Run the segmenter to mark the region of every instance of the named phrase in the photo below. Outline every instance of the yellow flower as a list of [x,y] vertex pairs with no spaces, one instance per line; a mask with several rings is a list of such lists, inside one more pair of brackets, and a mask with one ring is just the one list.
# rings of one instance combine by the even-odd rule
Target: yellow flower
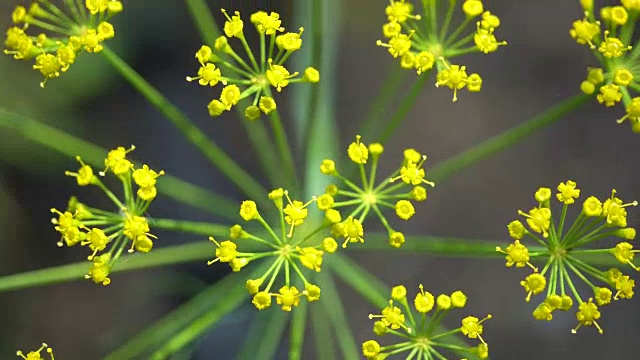
[[16,354],[20,357],[26,360],[39,360],[44,359],[41,354],[41,353],[44,349],[50,355],[51,359],[51,360],[55,360],[54,359],[53,349],[46,344],[47,343],[42,343],[42,345],[39,349],[34,351],[30,351],[25,357],[24,353],[20,350],[18,350]]
[[414,305],[416,310],[421,314],[425,314],[431,310],[435,304],[434,297],[431,293],[425,291],[421,283],[419,286],[420,292],[416,296],[414,300]]
[[574,181],[568,180],[566,183],[562,182],[558,185],[558,189],[559,193],[556,195],[559,201],[567,205],[574,203],[574,199],[578,198],[580,194],[580,190],[576,188],[576,184]]
[[380,352],[381,348],[379,344],[379,343],[374,340],[367,340],[369,341],[365,341],[362,345],[362,350],[363,356],[367,358],[367,359],[371,359],[378,355]]
[[[209,102],[208,109],[211,116],[216,117],[235,106],[242,100],[248,98],[253,100],[247,102],[244,112],[245,118],[254,121],[260,118],[260,111],[266,114],[276,111],[276,102],[272,95],[272,88],[279,92],[291,83],[300,82],[316,83],[321,79],[318,70],[308,66],[301,77],[299,72],[290,72],[285,63],[292,53],[300,49],[303,43],[302,39],[303,27],[297,32],[285,32],[279,13],[259,11],[252,14],[249,19],[254,25],[262,44],[272,44],[267,47],[262,46],[259,54],[254,54],[244,36],[244,22],[237,10],[231,16],[224,8],[222,11],[226,19],[223,30],[225,35],[218,37],[214,42],[213,48],[204,45],[194,54],[200,66],[198,76],[187,76],[187,81],[198,80],[200,84],[213,87],[220,83],[224,84],[220,97]],[[234,49],[232,42],[240,42],[246,57],[242,57]]]

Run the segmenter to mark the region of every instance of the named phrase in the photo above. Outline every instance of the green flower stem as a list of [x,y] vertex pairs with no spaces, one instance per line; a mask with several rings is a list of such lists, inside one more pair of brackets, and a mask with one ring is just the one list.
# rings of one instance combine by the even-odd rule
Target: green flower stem
[[247,173],[228,155],[212,141],[207,138],[205,134],[190,121],[188,117],[172,104],[160,93],[113,51],[109,48],[105,46],[101,53],[110,64],[137,90],[155,107],[169,119],[183,134],[186,138],[190,141],[225,175],[240,189],[248,196],[257,199],[261,199],[266,190],[254,179]]
[[[173,354],[190,344],[198,338],[206,331],[213,327],[218,321],[238,307],[247,297],[247,292],[243,282],[244,276],[240,275],[235,282],[219,289],[223,296],[219,296],[217,302],[209,304],[209,310],[196,318],[187,326],[169,339],[152,354],[148,359],[155,360],[163,360],[168,358]],[[257,276],[260,272],[254,271],[252,276]]]
[[[277,305],[273,303],[273,307],[269,313],[261,315],[253,325],[236,359],[241,360],[255,360],[256,358],[265,359],[274,359],[284,333],[290,314],[279,309]],[[297,307],[292,312],[299,310]],[[254,307],[251,311],[256,311]],[[255,356],[259,353],[259,357]]]
[[[263,122],[259,121],[252,122],[244,118],[243,110],[248,106],[249,102],[246,98],[234,107],[241,119],[240,122],[243,126],[259,160],[264,173],[274,187],[281,186],[285,178],[283,173],[278,171],[274,171],[278,166],[278,162],[275,150],[270,139]],[[186,6],[198,32],[205,43],[212,46],[220,35],[219,29],[215,20],[205,0],[186,0]]]
[[379,128],[376,122],[380,122],[384,115],[386,110],[393,99],[397,97],[402,85],[406,79],[410,72],[398,66],[391,66],[379,89],[378,93],[372,102],[367,114],[359,127],[364,140],[376,138],[381,134],[375,131]]
[[[286,174],[284,186],[295,188],[297,180],[295,165],[292,148],[291,148],[287,139],[286,133],[277,109],[271,112],[270,117],[271,128],[275,138],[278,150],[280,156],[281,164],[278,168],[270,169],[277,172],[279,168],[283,168],[282,172]],[[266,92],[268,96],[273,97],[273,95],[270,90]]]
[[225,237],[229,236],[229,226],[218,224],[213,224],[201,222],[167,219],[150,218],[150,227],[180,232],[198,234],[210,236],[216,236]]
[[343,306],[342,301],[335,286],[333,278],[325,272],[318,273],[318,278],[322,291],[322,295],[320,301],[324,307],[326,315],[333,326],[333,330],[336,335],[337,341],[342,354],[342,358],[348,360],[360,358],[358,348],[354,337],[349,325],[347,315]]
[[[167,341],[182,329],[194,321],[207,311],[218,306],[218,304],[226,302],[226,296],[229,291],[233,292],[237,288],[244,289],[244,280],[247,274],[243,273],[232,273],[204,290],[190,300],[169,313],[143,331],[138,334],[116,350],[105,357],[104,360],[113,360],[142,358],[141,355],[147,354],[151,351]],[[252,271],[251,276],[257,276],[264,271],[265,266],[261,266]]]
[[[47,147],[66,156],[73,157],[81,153],[83,161],[97,168],[103,168],[106,155],[108,151],[92,143],[75,137],[55,128],[26,116],[12,113],[0,108],[0,127],[12,129],[19,135],[29,140]],[[237,204],[221,196],[189,183],[169,175],[165,175],[158,179],[157,187],[159,192],[173,199],[231,220],[237,217]]]
[[441,28],[440,37],[440,41],[441,43],[445,42],[446,37],[453,15],[455,9],[456,1],[449,1],[449,5],[444,22]]
[[334,334],[331,329],[329,322],[326,321],[326,315],[322,308],[318,306],[311,306],[312,332],[314,340],[316,359],[336,359],[338,358],[335,352],[336,347],[335,344]]
[[[463,256],[504,258],[504,254],[500,253],[496,251],[496,246],[502,246],[502,243],[479,240],[430,236],[417,236],[405,234],[406,238],[406,242],[400,248],[394,251],[427,253],[431,255],[454,256],[458,257]],[[388,235],[381,233],[365,233],[365,242],[348,248],[353,251],[368,250],[382,250],[389,251],[391,248],[387,242]],[[537,251],[539,247],[529,247],[529,251]]]
[[304,342],[304,338],[308,313],[308,302],[304,299],[302,299],[299,306],[293,311],[290,330],[289,347],[289,360],[298,360],[302,358],[302,349]]
[[[110,273],[122,272],[176,264],[193,261],[202,261],[213,257],[214,249],[209,241],[201,242],[156,249],[147,254],[136,254],[122,256]],[[66,265],[48,268],[0,277],[0,293],[27,288],[49,285],[72,281],[83,280],[91,264],[90,262],[85,261]]]
[[[338,137],[328,135],[339,133],[336,124],[336,91],[339,87],[338,80],[337,58],[338,58],[336,43],[340,41],[341,33],[340,29],[344,21],[342,2],[338,0],[324,0],[322,1],[307,1],[297,2],[295,8],[301,7],[300,11],[305,11],[300,3],[310,3],[306,8],[313,20],[312,27],[308,28],[312,36],[313,57],[310,61],[311,65],[318,67],[321,75],[321,81],[316,84],[310,84],[313,90],[305,97],[301,86],[297,86],[296,92],[301,95],[295,98],[300,104],[295,108],[297,116],[308,116],[307,124],[304,119],[297,119],[300,128],[304,133],[304,164],[306,164],[303,174],[305,198],[322,193],[331,180],[327,177],[318,176],[318,166],[324,158],[336,158],[338,146]],[[303,57],[298,59],[304,61]]]
[[340,254],[334,254],[326,264],[332,273],[345,282],[370,303],[376,307],[382,309],[388,305],[388,296],[389,288],[374,276],[347,257]]
[[592,97],[590,95],[580,94],[568,99],[539,115],[528,120],[522,124],[517,126],[487,140],[465,151],[460,154],[437,165],[430,171],[429,176],[432,181],[441,182],[455,173],[499,151],[516,144],[529,135],[553,123],[566,115],[578,107]]
[[416,100],[421,93],[428,78],[432,70],[427,71],[422,73],[412,86],[408,94],[403,99],[399,107],[389,121],[385,122],[386,126],[377,140],[379,142],[384,143],[388,140],[398,127],[405,119],[407,114],[411,109],[415,103]]

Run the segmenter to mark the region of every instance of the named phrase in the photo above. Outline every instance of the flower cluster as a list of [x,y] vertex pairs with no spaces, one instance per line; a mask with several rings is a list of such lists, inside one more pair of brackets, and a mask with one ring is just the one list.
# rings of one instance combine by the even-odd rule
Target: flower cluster
[[[104,210],[91,207],[80,202],[73,196],[69,202],[68,208],[65,212],[55,209],[50,210],[58,217],[51,220],[62,237],[57,246],[87,245],[92,252],[88,259],[94,262],[85,277],[106,286],[111,282],[109,274],[112,267],[127,247],[129,253],[136,251],[147,253],[152,249],[154,235],[150,234],[149,221],[144,215],[157,193],[155,185],[158,177],[164,174],[164,171],[157,172],[144,165],[140,168],[135,169],[133,163],[126,158],[127,153],[133,150],[133,145],[129,150],[119,147],[109,152],[105,162],[105,170],[98,174],[104,177],[108,171],[120,180],[123,186],[124,201],[119,200],[117,196],[106,187],[90,166],[85,164],[78,155],[77,159],[81,166],[77,172],[66,172],[66,175],[75,177],[79,186],[93,185],[98,187],[106,194],[116,207],[115,211]],[[134,196],[132,185],[132,179],[138,187]],[[98,255],[98,253],[104,251],[109,244],[112,244],[107,252]]]
[[[223,9],[222,11],[227,20],[224,26],[224,35],[217,38],[213,48],[204,45],[196,52],[195,57],[201,65],[196,77],[187,76],[187,81],[196,81],[203,86],[213,87],[220,83],[224,85],[219,98],[211,101],[208,106],[209,114],[214,118],[229,110],[244,98],[253,97],[252,104],[245,108],[245,117],[250,120],[258,120],[262,113],[268,114],[276,109],[276,103],[273,97],[271,86],[279,92],[291,83],[302,82],[318,83],[320,76],[318,70],[309,66],[300,77],[298,72],[291,73],[283,64],[296,51],[301,48],[303,28],[296,32],[285,32],[278,13],[259,11],[251,15],[250,20],[254,25],[260,40],[260,56],[254,55],[244,35],[244,23],[237,11],[231,16]],[[246,55],[245,59],[235,51],[227,39],[238,38]]]
[[[102,42],[115,36],[114,27],[108,20],[114,15],[122,11],[123,7],[122,2],[115,0],[87,0],[83,7],[81,1],[65,1],[66,12],[53,2],[45,0],[33,1],[28,9],[20,5],[15,8],[12,14],[13,27],[9,28],[6,33],[5,48],[4,53],[11,55],[16,59],[29,60],[35,58],[34,70],[38,70],[44,76],[44,80],[39,84],[43,87],[48,79],[59,77],[62,72],[66,72],[75,61],[79,54],[85,51],[89,53],[100,52],[103,48]],[[28,35],[27,30],[38,28],[44,31],[36,35]]]
[[[568,205],[574,204],[580,193],[575,182],[569,180],[558,184],[556,198],[563,205],[559,222],[554,224],[550,205],[552,190],[544,187],[537,190],[534,197],[539,204],[528,212],[518,211],[520,215],[525,216],[528,229],[518,220],[513,221],[507,226],[510,237],[515,241],[504,249],[498,247],[497,251],[506,254],[506,267],[529,267],[534,271],[520,282],[527,294],[526,301],[530,300],[531,296],[546,292],[544,301],[532,312],[535,319],[551,321],[555,310],[569,311],[576,300],[578,304],[576,317],[579,322],[573,333],[583,325],[588,326],[594,325],[601,334],[602,330],[597,321],[600,317],[599,307],[609,304],[613,300],[633,297],[635,282],[617,268],[611,268],[605,271],[589,264],[583,256],[591,254],[612,254],[622,264],[638,270],[632,261],[636,252],[629,241],[635,239],[636,231],[627,225],[627,206],[636,206],[639,202],[624,203],[613,190],[611,196],[603,201],[592,195],[583,201],[581,212],[571,226],[565,226]],[[611,235],[625,240],[612,247],[594,248],[593,246]],[[593,292],[586,295],[580,296],[574,281],[577,277]],[[530,252],[527,246],[519,242],[526,236],[541,246]],[[546,263],[540,272],[530,262],[530,258],[538,258]]]
[[31,351],[25,356],[22,351],[18,350],[16,354],[23,359],[28,360],[40,360],[44,359],[41,354],[42,351],[46,349],[46,352],[50,355],[51,359],[52,360],[54,360],[54,356],[52,348],[49,347],[46,343],[42,343],[42,345],[38,350],[32,351]]
[[[308,207],[316,197],[306,203],[296,200],[291,200],[287,191],[280,188],[269,193],[269,198],[278,210],[279,214],[280,231],[276,232],[264,219],[259,212],[256,203],[250,200],[242,202],[239,215],[246,221],[258,221],[267,233],[263,235],[250,233],[238,224],[231,227],[229,240],[219,242],[212,237],[209,238],[216,246],[215,254],[216,258],[208,262],[208,266],[219,261],[228,263],[233,271],[239,271],[252,261],[263,258],[270,257],[274,259],[270,267],[260,278],[247,280],[246,285],[248,291],[253,297],[253,304],[260,310],[270,307],[274,297],[284,311],[291,311],[293,307],[298,306],[303,295],[309,301],[315,301],[320,299],[320,288],[307,280],[300,268],[299,264],[318,273],[321,269],[324,253],[334,253],[338,247],[336,241],[330,237],[320,239],[314,236],[330,224],[322,224],[304,236],[295,236],[299,227],[304,223],[308,216]],[[249,240],[266,249],[264,251],[242,252],[238,250],[239,246],[250,247]],[[274,284],[284,269],[284,283],[277,292],[271,292]],[[301,282],[305,289],[300,292],[293,282]],[[298,275],[298,280],[292,282],[291,271]]]
[[[379,219],[389,234],[389,244],[395,247],[400,247],[405,241],[404,235],[392,228],[380,209],[382,207],[392,208],[400,219],[409,220],[416,212],[411,200],[419,202],[427,199],[427,192],[423,184],[434,186],[435,184],[425,179],[425,172],[422,166],[428,157],[412,149],[406,149],[404,153],[404,160],[400,168],[376,185],[376,176],[378,159],[385,149],[380,143],[373,143],[368,146],[361,142],[361,138],[358,134],[355,142],[350,144],[347,151],[349,158],[358,165],[362,184],[361,188],[343,176],[337,169],[334,160],[325,159],[319,168],[323,174],[333,176],[343,184],[345,188],[339,188],[335,183],[328,186],[325,193],[318,197],[317,205],[320,210],[325,212],[325,218],[330,222],[335,224],[332,230],[334,236],[344,238],[343,248],[350,242],[364,242],[364,231],[362,225],[368,215],[373,211]],[[369,161],[371,155],[371,168],[368,176],[364,166]],[[349,209],[344,220],[340,208]],[[346,199],[343,201],[335,201],[341,197]]]
[[640,77],[636,64],[640,55],[640,46],[632,41],[636,22],[640,13],[640,3],[636,1],[622,0],[621,5],[602,7],[600,11],[600,20],[596,20],[596,15],[593,0],[586,1],[582,0],[582,7],[585,12],[584,18],[574,22],[569,32],[570,36],[579,44],[589,47],[602,67],[588,68],[586,79],[580,85],[581,90],[587,94],[597,93],[596,100],[607,107],[612,107],[622,102],[627,113],[616,121],[620,124],[629,119],[633,133],[640,133],[640,96],[632,97],[631,91],[640,92],[640,83],[634,81]]
[[[389,305],[383,309],[380,315],[369,315],[369,319],[377,319],[374,324],[373,331],[378,336],[392,334],[404,339],[406,341],[382,347],[376,340],[365,341],[362,345],[362,351],[365,358],[378,360],[393,355],[408,352],[406,359],[447,359],[440,352],[446,350],[474,354],[479,358],[483,359],[488,357],[488,345],[482,337],[484,322],[491,319],[491,314],[482,319],[472,316],[465,317],[461,322],[461,327],[442,333],[439,326],[442,320],[450,310],[465,307],[468,297],[461,291],[455,291],[451,295],[441,294],[436,298],[433,294],[424,290],[423,285],[418,286],[420,290],[414,298],[413,307],[409,306],[407,299],[407,289],[400,284],[392,289]],[[480,345],[473,347],[465,347],[447,342],[449,337],[458,333],[461,333],[471,339],[480,339]],[[435,313],[427,319],[427,314],[436,306]],[[401,307],[395,306],[395,300]]]
[[[382,26],[383,34],[387,41],[378,40],[377,45],[387,48],[389,53],[395,58],[399,59],[401,68],[416,70],[418,74],[429,71],[435,65],[438,72],[436,86],[446,86],[454,91],[453,102],[457,101],[457,91],[465,88],[473,93],[481,90],[482,79],[478,73],[467,74],[466,67],[452,63],[450,59],[461,55],[480,52],[487,54],[494,52],[502,45],[506,45],[506,41],[498,41],[493,33],[500,25],[499,18],[485,9],[481,0],[464,0],[461,7],[466,19],[452,32],[448,33],[455,10],[457,1],[423,0],[425,16],[413,14],[413,4],[404,0],[389,0],[390,4],[385,8],[388,22]],[[445,12],[439,7],[448,2],[448,8],[442,24],[438,24],[439,12]],[[476,26],[474,31],[464,32],[474,21]]]

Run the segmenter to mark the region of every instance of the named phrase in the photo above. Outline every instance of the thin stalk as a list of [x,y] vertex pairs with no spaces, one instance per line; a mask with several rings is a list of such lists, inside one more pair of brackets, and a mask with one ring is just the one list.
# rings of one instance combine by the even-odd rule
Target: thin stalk
[[289,360],[298,360],[302,358],[302,349],[304,342],[305,333],[307,316],[308,316],[308,301],[302,300],[299,305],[292,314],[292,318],[290,330],[289,353]]
[[110,64],[137,90],[155,107],[182,132],[184,136],[198,148],[210,161],[240,189],[248,196],[255,199],[261,199],[266,191],[260,184],[240,167],[236,162],[211,140],[207,139],[206,135],[190,121],[188,117],[170,102],[122,59],[106,45],[101,53]]
[[364,118],[359,127],[364,140],[369,139],[377,138],[381,135],[377,130],[381,128],[375,124],[384,118],[385,112],[392,100],[397,97],[401,87],[410,72],[396,65],[389,69],[385,78],[380,86],[377,94],[373,100],[367,114]]
[[413,106],[416,100],[422,91],[427,80],[432,70],[428,70],[420,75],[410,89],[408,94],[404,97],[399,107],[389,121],[387,122],[385,127],[377,141],[384,143],[390,138],[400,124],[405,120],[406,116]]
[[189,233],[205,235],[225,237],[229,235],[229,227],[225,225],[208,223],[202,222],[168,219],[150,218],[150,226],[153,228],[163,229],[172,231]]
[[538,115],[517,126],[487,140],[439,164],[432,169],[429,175],[432,181],[441,182],[458,171],[462,170],[473,164],[498,152],[518,143],[528,136],[562,118],[591,98],[589,95],[580,94],[568,99]]

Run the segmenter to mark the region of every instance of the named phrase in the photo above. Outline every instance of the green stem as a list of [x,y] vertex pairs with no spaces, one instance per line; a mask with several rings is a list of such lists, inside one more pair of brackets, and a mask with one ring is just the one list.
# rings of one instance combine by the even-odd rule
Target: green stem
[[[115,273],[170,265],[194,261],[204,261],[212,256],[212,246],[210,242],[199,242],[153,250],[148,254],[135,254],[122,256],[110,272]],[[27,288],[43,286],[72,281],[84,280],[84,276],[92,263],[86,261],[37,270],[0,277],[0,293]]]
[[421,93],[428,78],[432,70],[428,70],[420,75],[413,85],[406,96],[404,96],[400,105],[389,121],[385,121],[386,125],[377,141],[384,143],[388,140],[402,122],[415,103],[416,100]]
[[588,95],[580,94],[568,99],[537,116],[532,118],[524,123],[506,131],[499,135],[493,137],[465,151],[458,155],[439,164],[432,169],[430,173],[430,179],[437,183],[442,181],[457,172],[468,167],[478,161],[490,156],[499,151],[518,143],[523,139],[537,131],[553,123],[569,113],[592,97]]
[[[108,151],[94,144],[76,137],[43,123],[26,116],[12,113],[0,108],[0,126],[12,129],[20,136],[39,144],[43,145],[69,157],[74,157],[81,154],[83,161],[97,168],[103,168],[106,155]],[[157,185],[158,191],[178,201],[226,218],[232,220],[237,217],[237,204],[221,196],[169,175],[164,175],[158,181]]]
[[366,116],[359,126],[363,139],[368,140],[379,137],[381,135],[377,130],[381,128],[375,122],[380,122],[384,115],[386,110],[393,99],[397,97],[401,87],[410,72],[398,66],[392,66],[388,71],[385,79],[379,88],[378,93],[372,102]]
[[172,104],[159,92],[122,59],[110,49],[106,45],[101,53],[110,64],[137,90],[155,107],[182,132],[185,137],[190,141],[225,175],[248,196],[255,199],[261,199],[266,191],[260,184],[247,173],[228,155],[212,141],[207,138],[205,134],[190,121],[188,117]]
[[318,280],[322,289],[322,296],[320,301],[324,306],[326,315],[331,323],[335,334],[342,354],[342,358],[348,360],[354,359],[355,360],[360,358],[358,348],[354,337],[349,325],[346,312],[343,306],[343,302],[339,295],[332,277],[325,272],[321,272],[318,276]]
[[173,231],[197,234],[214,236],[225,237],[229,236],[229,226],[218,224],[213,224],[202,222],[180,220],[151,218],[150,223],[150,227]]
[[301,300],[300,305],[293,312],[290,330],[289,353],[289,360],[298,360],[302,358],[302,349],[304,342],[304,338],[306,326],[306,322],[308,313],[308,302],[305,300]]
[[[292,149],[289,144],[278,110],[273,110],[270,115],[270,121],[273,134],[275,138],[278,151],[280,156],[281,164],[278,168],[283,168],[282,172],[286,173],[285,180],[285,186],[295,189],[295,185],[298,179],[297,179],[295,167],[295,162]],[[269,89],[266,94],[272,98],[274,96]],[[271,169],[271,171],[279,171],[276,169]]]

